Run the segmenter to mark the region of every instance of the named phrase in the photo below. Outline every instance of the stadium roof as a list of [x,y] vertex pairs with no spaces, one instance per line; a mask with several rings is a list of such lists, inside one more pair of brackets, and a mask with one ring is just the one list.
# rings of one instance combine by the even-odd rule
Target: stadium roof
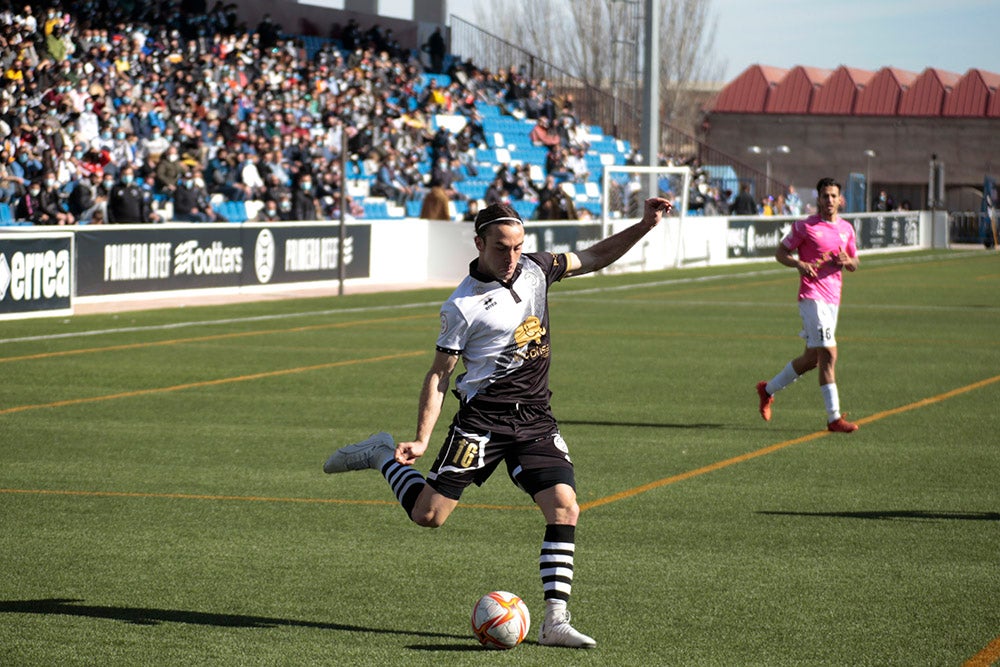
[[927,117],[1000,118],[1000,74],[973,68],[962,75],[930,67],[919,74],[890,67],[882,68],[876,72],[842,66],[833,71],[803,66],[786,69],[753,64],[725,86],[708,106],[711,113],[849,115]]

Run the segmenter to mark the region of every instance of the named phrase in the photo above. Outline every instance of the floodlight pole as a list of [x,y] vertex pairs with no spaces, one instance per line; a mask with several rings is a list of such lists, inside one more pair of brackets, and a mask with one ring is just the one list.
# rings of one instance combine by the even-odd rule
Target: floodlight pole
[[876,151],[872,149],[867,149],[863,152],[866,157],[865,197],[865,212],[871,212],[872,208],[871,181],[871,164],[872,158],[876,157]]
[[347,141],[345,124],[341,122],[341,139],[340,162],[341,172],[340,195],[339,230],[338,255],[338,296],[344,296],[346,272],[344,263],[345,255],[344,248],[346,240],[346,215],[348,194],[347,189]]
[[[660,105],[659,46],[660,0],[645,0],[644,25],[645,36],[644,53],[642,146],[642,152],[646,159],[646,164],[650,167],[658,167],[659,149],[659,113]],[[648,175],[647,197],[656,196],[658,192],[656,174]]]
[[763,147],[756,145],[752,145],[748,147],[748,152],[759,155],[762,154],[765,156],[765,196],[771,195],[771,157],[773,153],[788,154],[792,150],[786,145],[780,145],[772,147]]

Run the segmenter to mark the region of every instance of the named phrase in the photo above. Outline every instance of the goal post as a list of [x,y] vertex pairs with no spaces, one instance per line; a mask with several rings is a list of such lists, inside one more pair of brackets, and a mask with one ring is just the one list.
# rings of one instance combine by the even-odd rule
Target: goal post
[[689,166],[661,167],[608,165],[604,168],[602,179],[602,231],[604,237],[608,236],[613,223],[618,220],[633,220],[642,217],[645,199],[652,196],[659,196],[672,200],[674,209],[670,216],[677,223],[676,238],[675,266],[679,267],[683,258],[682,245],[684,223],[687,216],[689,192],[693,175]]

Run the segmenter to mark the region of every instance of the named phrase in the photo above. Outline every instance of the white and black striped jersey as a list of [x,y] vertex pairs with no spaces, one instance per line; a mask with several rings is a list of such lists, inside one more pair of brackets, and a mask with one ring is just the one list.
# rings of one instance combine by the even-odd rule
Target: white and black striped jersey
[[563,277],[566,271],[566,256],[546,252],[523,254],[509,284],[477,271],[478,259],[472,262],[469,273],[441,308],[441,332],[437,342],[437,351],[461,356],[466,370],[456,380],[456,390],[464,403],[478,397],[502,402],[547,403],[550,395],[548,388],[550,352],[547,294],[549,286]]

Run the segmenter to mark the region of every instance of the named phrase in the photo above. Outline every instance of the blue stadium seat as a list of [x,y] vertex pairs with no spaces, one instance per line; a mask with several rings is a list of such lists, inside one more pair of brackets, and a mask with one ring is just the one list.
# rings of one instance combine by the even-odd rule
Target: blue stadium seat
[[411,200],[406,202],[406,212],[407,216],[412,217],[419,217],[421,212],[422,206],[422,200]]
[[389,217],[388,207],[385,201],[377,201],[367,200],[363,202],[364,214],[365,218],[372,219],[385,219]]
[[535,202],[520,200],[516,200],[511,203],[513,207],[522,218],[522,219],[529,220],[533,218],[537,205]]
[[485,193],[489,183],[476,179],[461,181],[455,184],[455,189],[460,193],[472,199],[481,199]]
[[495,118],[500,116],[500,108],[496,105],[481,101],[474,102],[476,108],[484,120]]
[[248,219],[248,215],[245,202],[241,201],[230,202],[230,212],[231,214],[230,221],[235,222],[246,222]]
[[427,86],[433,79],[437,84],[439,88],[446,88],[451,85],[451,77],[445,74],[424,73],[414,84],[413,90],[419,95]]
[[0,203],[0,225],[11,225],[15,222],[14,220],[13,213],[9,204],[5,203]]
[[450,75],[446,74],[425,73],[424,77],[428,82],[433,79],[437,83],[438,87],[445,88],[451,85],[452,81]]
[[244,202],[232,201],[223,201],[213,205],[213,210],[222,218],[226,221],[237,223],[247,222],[248,218],[246,207]]

